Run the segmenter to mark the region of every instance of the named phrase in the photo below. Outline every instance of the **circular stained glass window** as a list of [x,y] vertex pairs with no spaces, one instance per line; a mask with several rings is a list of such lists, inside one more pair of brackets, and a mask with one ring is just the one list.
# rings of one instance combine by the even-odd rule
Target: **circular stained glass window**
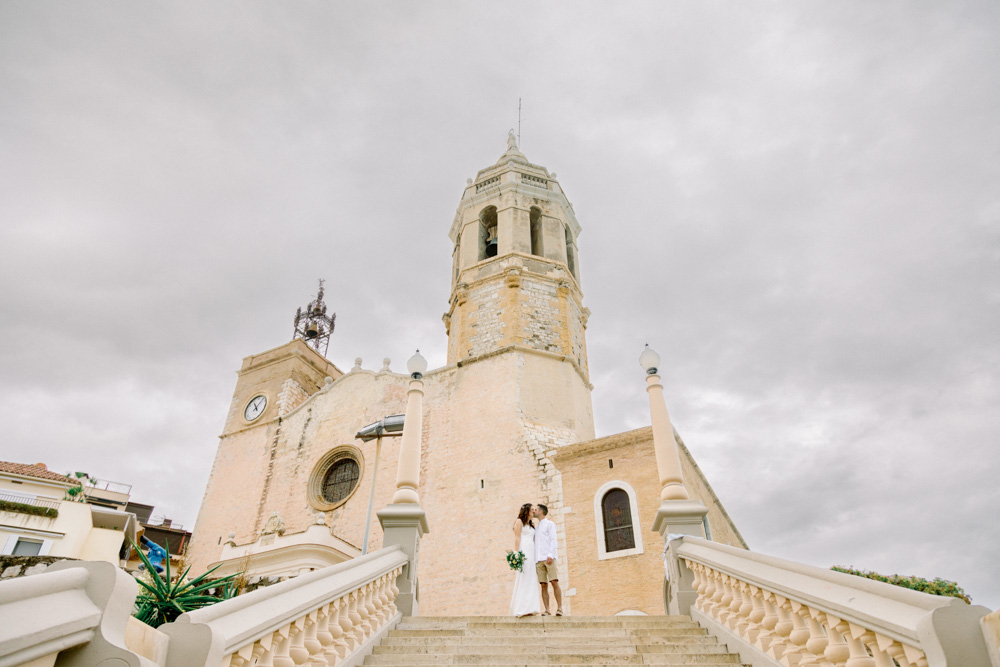
[[346,457],[338,460],[329,468],[322,481],[321,494],[324,501],[335,504],[347,498],[358,484],[360,473],[359,464],[352,458]]

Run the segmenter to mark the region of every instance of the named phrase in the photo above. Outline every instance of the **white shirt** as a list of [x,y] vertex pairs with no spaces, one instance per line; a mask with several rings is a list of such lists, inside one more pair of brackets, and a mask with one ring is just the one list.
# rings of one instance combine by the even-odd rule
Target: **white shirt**
[[541,562],[546,561],[548,558],[557,559],[557,541],[556,528],[554,523],[546,518],[542,518],[535,533],[535,551],[536,561]]

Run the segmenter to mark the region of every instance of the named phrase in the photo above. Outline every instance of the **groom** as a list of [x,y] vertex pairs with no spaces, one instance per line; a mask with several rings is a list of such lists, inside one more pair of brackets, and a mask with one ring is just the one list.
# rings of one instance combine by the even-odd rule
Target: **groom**
[[557,609],[554,615],[562,617],[562,593],[558,582],[557,555],[557,543],[556,528],[553,522],[547,518],[548,511],[546,505],[538,504],[535,510],[535,517],[539,519],[539,523],[535,533],[536,571],[541,588],[541,598],[544,609],[543,616],[550,615],[549,606],[548,584],[552,585]]

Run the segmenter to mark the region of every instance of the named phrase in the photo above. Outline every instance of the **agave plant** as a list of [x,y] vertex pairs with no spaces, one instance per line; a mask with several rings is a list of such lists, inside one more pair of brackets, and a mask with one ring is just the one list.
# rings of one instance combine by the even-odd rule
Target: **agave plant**
[[[218,566],[190,580],[185,579],[192,568],[188,567],[173,583],[170,571],[169,548],[164,562],[164,575],[159,574],[136,544],[132,543],[138,554],[151,581],[147,582],[137,577],[137,582],[145,589],[138,597],[133,615],[139,620],[154,628],[174,620],[182,614],[216,603],[233,596],[233,591],[229,584],[238,573],[215,579],[208,579]],[[209,589],[223,588],[222,598],[208,594]]]

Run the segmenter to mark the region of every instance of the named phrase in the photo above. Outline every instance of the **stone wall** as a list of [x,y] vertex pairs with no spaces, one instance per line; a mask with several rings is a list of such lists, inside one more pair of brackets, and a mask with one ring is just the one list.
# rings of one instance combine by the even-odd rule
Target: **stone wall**
[[[659,504],[660,488],[650,427],[639,429],[566,447],[552,454],[554,463],[561,473],[568,556],[572,581],[574,612],[579,615],[608,615],[630,610],[651,614],[662,614],[664,569],[662,554],[662,537],[651,529]],[[636,493],[640,525],[632,528],[641,535],[643,553],[599,560],[599,541],[605,538],[598,532],[595,499],[603,485],[618,481],[626,482]],[[746,544],[684,444],[677,436],[685,484],[691,496],[709,508],[708,516],[713,540],[732,546],[746,548]]]

